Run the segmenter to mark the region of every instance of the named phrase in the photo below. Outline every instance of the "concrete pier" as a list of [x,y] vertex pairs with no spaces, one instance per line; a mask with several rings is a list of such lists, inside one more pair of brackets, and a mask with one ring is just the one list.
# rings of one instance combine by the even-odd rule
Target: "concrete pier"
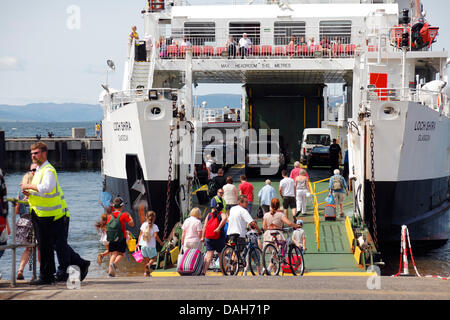
[[102,157],[102,142],[100,138],[92,137],[87,137],[74,130],[72,137],[51,137],[53,138],[44,137],[39,140],[35,137],[17,138],[5,138],[0,131],[0,167],[6,170],[12,171],[17,170],[27,170],[31,162],[30,146],[39,141],[44,142],[49,147],[48,160],[58,169],[68,170],[91,169],[100,169]]

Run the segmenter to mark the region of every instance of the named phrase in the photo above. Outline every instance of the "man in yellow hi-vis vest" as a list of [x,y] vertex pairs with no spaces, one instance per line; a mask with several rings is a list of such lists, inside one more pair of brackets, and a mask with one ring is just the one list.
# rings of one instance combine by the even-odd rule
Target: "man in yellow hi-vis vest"
[[[38,165],[37,170],[31,183],[21,185],[22,191],[27,194],[31,212],[33,225],[35,230],[41,256],[39,279],[29,282],[34,285],[49,284],[55,281],[67,281],[68,278],[67,269],[70,265],[77,265],[80,269],[80,282],[86,277],[90,262],[81,258],[67,243],[69,220],[69,213],[65,199],[59,183],[55,168],[47,161],[48,146],[41,141],[30,146],[32,162]],[[56,252],[59,264],[58,271],[56,272],[54,257],[54,249]]]

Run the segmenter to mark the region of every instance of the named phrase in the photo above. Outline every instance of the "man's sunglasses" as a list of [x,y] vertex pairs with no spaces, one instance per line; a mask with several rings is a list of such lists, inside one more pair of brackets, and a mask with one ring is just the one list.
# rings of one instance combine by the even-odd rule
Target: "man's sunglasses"
[[30,172],[36,172],[37,169],[35,167],[34,169],[30,169]]

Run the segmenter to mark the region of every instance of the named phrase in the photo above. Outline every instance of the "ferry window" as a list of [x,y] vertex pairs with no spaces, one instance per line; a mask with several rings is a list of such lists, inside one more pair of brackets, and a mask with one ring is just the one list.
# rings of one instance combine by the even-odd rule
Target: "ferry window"
[[297,40],[298,45],[302,36],[306,42],[305,35],[305,22],[290,22],[285,21],[281,22],[274,22],[274,45],[288,45],[290,41],[292,36],[295,36]]
[[247,33],[247,37],[251,40],[253,45],[259,45],[260,43],[260,23],[247,23],[233,22],[229,24],[229,35],[232,35],[235,40],[238,41],[242,37],[243,33]]
[[193,45],[203,45],[215,42],[215,22],[185,22],[184,25],[183,35]]
[[319,32],[321,41],[325,36],[329,41],[333,41],[337,40],[341,44],[350,44],[351,40],[352,22],[350,21],[339,21],[320,21],[320,28]]

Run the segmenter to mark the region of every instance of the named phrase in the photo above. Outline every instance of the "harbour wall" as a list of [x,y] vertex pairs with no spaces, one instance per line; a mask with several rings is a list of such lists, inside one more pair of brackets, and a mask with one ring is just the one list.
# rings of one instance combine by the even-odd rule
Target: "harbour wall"
[[28,169],[31,162],[30,146],[39,141],[44,142],[48,147],[48,160],[56,169],[69,170],[92,169],[100,169],[102,157],[102,143],[101,138],[93,137],[87,137],[81,134],[73,134],[72,137],[54,137],[50,138],[44,137],[39,140],[35,137],[5,138],[4,132],[0,130],[0,167],[6,171],[12,171],[19,170],[23,171]]

